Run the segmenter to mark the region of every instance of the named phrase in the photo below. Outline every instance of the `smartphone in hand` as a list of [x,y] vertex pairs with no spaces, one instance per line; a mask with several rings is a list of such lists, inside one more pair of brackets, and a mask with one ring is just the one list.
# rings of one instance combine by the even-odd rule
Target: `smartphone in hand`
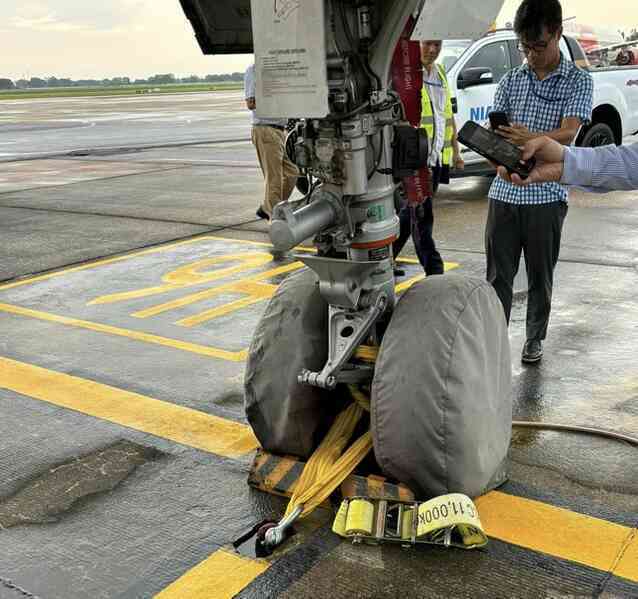
[[535,165],[534,157],[527,161],[522,161],[522,150],[494,132],[480,126],[473,121],[469,121],[458,131],[458,138],[460,142],[495,164],[505,166],[510,173],[516,173],[523,179],[527,178]]
[[500,126],[508,127],[511,126],[508,118],[505,112],[494,111],[489,114],[489,120],[492,131],[497,131]]

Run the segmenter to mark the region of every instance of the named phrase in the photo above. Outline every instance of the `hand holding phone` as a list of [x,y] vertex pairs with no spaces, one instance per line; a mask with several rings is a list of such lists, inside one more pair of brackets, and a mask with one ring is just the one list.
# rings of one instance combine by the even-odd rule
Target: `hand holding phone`
[[498,131],[500,126],[507,127],[511,126],[508,118],[506,112],[494,111],[489,114],[489,118],[491,129],[496,132]]
[[465,145],[487,159],[494,163],[505,167],[511,173],[516,173],[523,179],[527,178],[535,165],[535,158],[523,162],[521,149],[494,132],[480,126],[472,121],[468,121],[461,129],[458,134],[458,140]]

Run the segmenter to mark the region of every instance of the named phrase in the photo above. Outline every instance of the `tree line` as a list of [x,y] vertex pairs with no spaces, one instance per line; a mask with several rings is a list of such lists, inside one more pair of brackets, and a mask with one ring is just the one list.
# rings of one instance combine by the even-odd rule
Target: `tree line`
[[235,72],[230,74],[210,74],[205,76],[191,75],[184,77],[177,77],[173,74],[157,74],[144,79],[132,79],[127,76],[107,78],[101,80],[91,79],[74,80],[69,78],[58,78],[54,76],[44,78],[36,77],[14,80],[7,78],[0,78],[0,90],[53,88],[66,87],[105,87],[135,85],[160,85],[186,83],[205,83],[236,82],[243,81],[244,73],[240,72]]

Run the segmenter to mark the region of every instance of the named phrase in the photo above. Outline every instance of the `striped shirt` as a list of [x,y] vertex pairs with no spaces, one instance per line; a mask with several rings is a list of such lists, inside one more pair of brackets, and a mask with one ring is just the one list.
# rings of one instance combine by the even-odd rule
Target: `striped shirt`
[[617,147],[613,145],[596,148],[566,148],[564,159],[564,170],[561,183],[568,185],[580,187],[589,191],[603,193],[616,190],[638,190],[638,143],[629,146]]
[[[507,113],[510,122],[524,125],[532,132],[545,133],[560,128],[563,118],[574,117],[579,118],[582,124],[587,124],[591,119],[593,96],[593,80],[589,73],[580,69],[561,55],[559,66],[541,81],[527,63],[510,71],[501,81],[496,93],[493,110]],[[562,201],[567,202],[568,193],[566,188],[556,183],[533,184],[526,187],[517,187],[497,177],[491,187],[489,198],[515,204],[541,204]]]

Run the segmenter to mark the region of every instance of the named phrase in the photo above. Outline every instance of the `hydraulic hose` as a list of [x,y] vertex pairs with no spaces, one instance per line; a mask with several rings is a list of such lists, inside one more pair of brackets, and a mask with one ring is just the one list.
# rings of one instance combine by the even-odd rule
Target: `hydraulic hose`
[[519,428],[530,428],[544,430],[564,431],[594,435],[617,440],[622,441],[638,446],[638,438],[608,430],[596,428],[579,426],[550,423],[527,421],[513,421],[512,426]]

